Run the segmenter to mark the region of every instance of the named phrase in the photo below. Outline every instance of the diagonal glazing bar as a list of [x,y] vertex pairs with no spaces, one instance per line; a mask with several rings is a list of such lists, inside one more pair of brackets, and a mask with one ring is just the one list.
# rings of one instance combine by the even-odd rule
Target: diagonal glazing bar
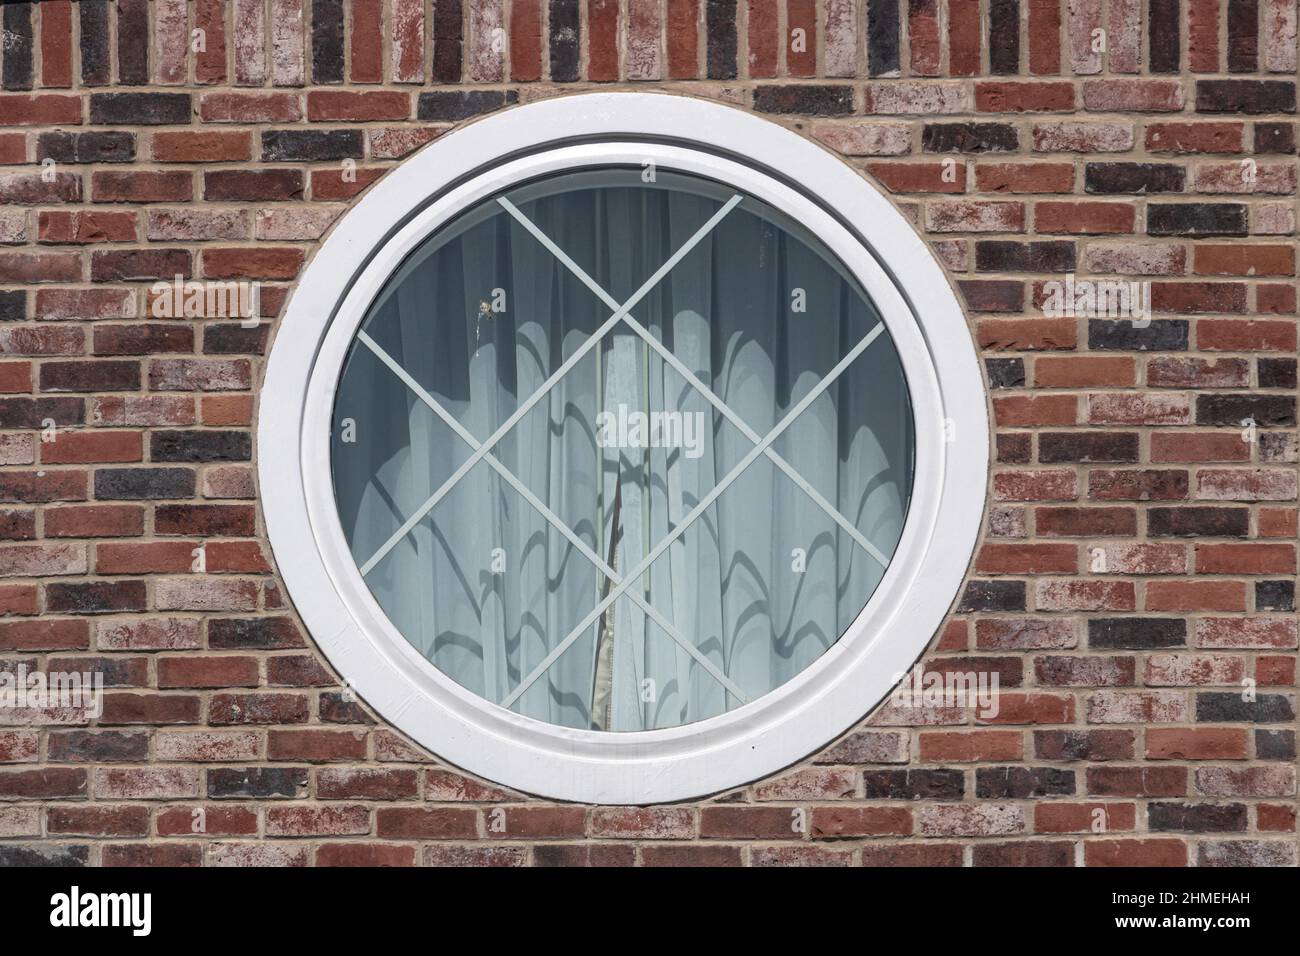
[[794,421],[814,401],[884,332],[884,323],[879,323],[864,336],[808,394],[803,397],[759,443],[755,445],[701,502],[686,515],[678,526],[661,540],[596,606],[538,665],[501,703],[507,709],[596,621],[606,608],[646,571],[712,504]]
[[[683,258],[740,202],[742,196],[736,195],[711,216],[622,306],[614,304],[615,312],[527,399],[515,411],[394,533],[361,567],[363,576],[371,569],[418,524],[429,511],[539,402],[590,350],[598,345],[603,337]],[[501,197],[497,201],[536,237],[543,240],[568,268],[581,270],[573,261],[547,241],[540,232],[508,199]]]
[[[616,586],[623,580],[603,559],[588,547],[582,539],[489,451],[482,459],[499,474]],[[411,376],[407,370],[365,332],[361,330],[356,337],[427,406],[476,451],[481,446],[470,432]],[[743,704],[749,699],[740,688],[697,648],[685,640],[668,620],[637,591],[629,591],[628,595],[667,635],[691,656],[720,684]]]
[[[752,442],[759,443],[760,436],[709,388],[682,362],[629,313],[628,308],[622,308],[622,319],[654,350],[705,397],[711,404]],[[823,496],[786,460],[770,447],[765,450],[765,456],[778,467],[838,525],[856,541],[882,568],[888,565],[889,559],[830,502]],[[500,200],[509,212],[585,285],[607,305],[613,308],[619,308],[616,300],[520,211],[505,200]],[[732,203],[741,197],[735,196]]]

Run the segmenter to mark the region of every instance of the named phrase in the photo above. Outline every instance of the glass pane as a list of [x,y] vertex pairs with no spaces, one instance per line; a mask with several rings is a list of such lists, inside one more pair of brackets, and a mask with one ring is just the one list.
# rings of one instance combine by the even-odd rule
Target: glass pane
[[[332,473],[343,527],[367,584],[398,630],[436,667],[488,701],[550,724],[607,731],[656,730],[713,717],[764,695],[798,674],[836,642],[870,599],[901,535],[912,483],[913,421],[901,364],[872,301],[822,242],[761,201],[713,181],[662,169],[599,168],[541,178],[473,208],[435,233],[395,272],[368,312],[340,380],[334,417]],[[835,368],[865,337],[871,344],[844,369]],[[636,295],[625,320],[611,317]],[[776,429],[766,453],[754,451]]]

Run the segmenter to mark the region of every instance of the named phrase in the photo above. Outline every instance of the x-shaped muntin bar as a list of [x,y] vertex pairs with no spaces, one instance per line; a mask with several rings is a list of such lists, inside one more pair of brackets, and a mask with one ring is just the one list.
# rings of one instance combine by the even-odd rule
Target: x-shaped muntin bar
[[[488,438],[394,533],[360,568],[363,577],[403,538],[408,534],[431,509],[555,386],[627,313],[636,304],[743,199],[738,193],[716,212],[612,315],[523,403]],[[560,251],[561,261],[576,268],[571,259]],[[499,199],[504,205],[509,200]]]
[[543,660],[512,692],[501,705],[508,709],[534,683],[603,612],[615,600],[651,566],[666,549],[686,531],[689,527],[788,427],[800,414],[836,380],[839,376],[884,330],[884,323],[878,324],[802,399],[781,420],[722,480],[677,526],[674,530],[664,537],[627,576],[608,593],[583,620]]
[[[704,396],[711,405],[756,445],[761,437],[711,389],[624,308],[622,319],[657,353]],[[884,569],[890,560],[864,536],[856,527],[781,456],[769,446],[764,454],[790,478],[837,524],[843,529]],[[498,201],[513,217],[573,273],[590,290],[608,306],[616,310],[620,308],[616,300],[533,223],[509,200],[502,197]]]
[[[499,474],[530,504],[616,586],[622,581],[619,575],[517,477],[489,452],[483,455],[483,460]],[[357,337],[387,367],[427,406],[477,452],[481,446],[472,434],[410,375],[408,371],[364,331],[359,331]],[[629,596],[667,635],[691,656],[732,695],[745,704],[749,699],[740,688],[697,648],[684,639],[667,619],[638,592],[630,590]]]

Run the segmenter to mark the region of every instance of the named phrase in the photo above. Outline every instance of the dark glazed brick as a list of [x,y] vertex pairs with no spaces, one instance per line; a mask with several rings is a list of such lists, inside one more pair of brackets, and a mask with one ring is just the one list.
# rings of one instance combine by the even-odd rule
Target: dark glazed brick
[[1228,45],[1227,49],[1228,71],[1234,73],[1249,73],[1257,70],[1258,60],[1258,0],[1227,0],[1227,25]]
[[23,321],[26,317],[26,292],[22,290],[0,290],[0,321],[10,322]]
[[1019,312],[1024,306],[1024,284],[1017,280],[964,280],[958,279],[957,285],[969,309],[978,312]]
[[1258,380],[1260,388],[1279,388],[1294,389],[1297,385],[1297,360],[1293,358],[1261,358],[1257,360],[1258,370]]
[[1098,761],[1134,759],[1135,735],[1131,730],[1050,730],[1034,732],[1034,752],[1038,759],[1068,761],[1083,760]]
[[284,617],[269,618],[231,619],[214,619],[208,622],[208,646],[215,650],[274,650],[305,647],[305,642],[299,629],[292,618]]
[[1090,193],[1137,193],[1180,192],[1184,190],[1186,173],[1184,167],[1174,164],[1115,162],[1087,163],[1085,171],[1085,190]]
[[1032,444],[1031,434],[1025,433],[1001,433],[996,436],[996,454],[998,462],[1006,464],[1025,464],[1031,460]]
[[853,110],[853,91],[851,87],[836,85],[770,85],[757,88],[754,92],[754,110],[777,114],[801,114],[827,116],[851,114]]
[[99,469],[94,472],[95,498],[106,500],[133,500],[184,499],[193,497],[196,489],[196,477],[193,470],[185,468],[126,468],[122,469]]
[[1196,111],[1207,113],[1237,113],[1254,114],[1277,113],[1294,113],[1296,109],[1296,90],[1294,81],[1229,79],[1231,80],[1198,80],[1196,84]]
[[109,45],[110,37],[108,0],[82,0],[77,5],[79,21],[81,76],[82,84],[86,86],[102,86],[108,84],[111,75]]
[[319,700],[319,717],[322,722],[349,724],[371,724],[375,722],[356,699],[345,692],[321,693]]
[[1145,327],[1127,319],[1090,319],[1088,323],[1088,343],[1091,350],[1148,351],[1187,351],[1189,342],[1189,323],[1185,320],[1151,320]]
[[976,797],[983,799],[1019,799],[1048,796],[1070,795],[1076,792],[1075,772],[1058,768],[1036,768],[1016,766],[979,768],[976,773]]
[[1241,426],[1249,421],[1260,427],[1294,425],[1296,421],[1296,396],[1278,395],[1227,394],[1203,394],[1196,397],[1196,423],[1202,425]]
[[1049,432],[1039,435],[1039,462],[1045,463],[1098,462],[1136,462],[1138,458],[1138,436],[1133,432],[1091,432],[1063,433]]
[[145,610],[146,605],[145,582],[140,580],[100,581],[86,583],[71,583],[59,582],[46,584],[46,604],[49,611],[57,613],[90,614]]
[[48,741],[48,756],[51,761],[66,762],[138,762],[147,760],[150,735],[146,732],[110,731],[74,731],[51,732]]
[[1177,618],[1101,618],[1088,620],[1088,645],[1090,649],[1122,649],[1143,650],[1186,646],[1187,622]]
[[1242,832],[1246,830],[1248,816],[1246,804],[1201,804],[1152,802],[1148,807],[1148,828],[1154,832]]
[[84,867],[89,865],[89,847],[84,845],[38,845],[15,843],[13,844],[0,844],[0,868],[17,867],[36,867],[43,868]]
[[480,90],[464,91],[445,91],[420,94],[417,107],[417,115],[420,120],[455,121],[496,110],[518,102],[518,91]]
[[251,435],[242,431],[200,430],[178,430],[174,431],[156,431],[150,434],[150,455],[153,462],[164,462],[245,461],[251,459]]
[[1150,203],[1147,208],[1147,233],[1153,236],[1245,236],[1249,230],[1246,206],[1239,203],[1194,203]]
[[1179,0],[1149,0],[1148,15],[1149,64],[1151,73],[1177,73],[1180,68],[1180,47]]
[[1013,126],[1000,123],[937,123],[924,125],[922,133],[922,147],[925,152],[954,153],[1013,152],[1019,149],[1018,133]]
[[[1018,0],[989,0],[988,15],[988,30],[990,73],[997,75],[1012,75],[1019,73],[1020,49],[1020,8]],[[897,6],[892,3],[885,6]]]
[[1025,383],[1025,371],[1023,359],[1016,358],[1008,359],[986,359],[985,363],[991,388],[1016,388],[1023,387]]
[[247,328],[239,324],[208,325],[204,331],[203,350],[205,354],[264,354],[269,337],[270,325],[264,324],[251,328]]
[[124,85],[143,85],[149,82],[149,0],[117,0],[117,53],[119,82]]
[[207,790],[209,798],[218,799],[243,798],[301,798],[306,796],[308,771],[304,768],[212,768],[207,771]]
[[204,199],[209,200],[246,201],[253,200],[294,200],[303,198],[303,171],[296,169],[230,169],[204,172]]
[[1029,841],[1013,843],[989,844],[976,844],[973,849],[972,864],[976,867],[1013,867],[1017,868],[1070,867],[1074,865],[1075,853],[1074,844],[1069,842],[1056,842]]
[[1259,154],[1280,154],[1287,155],[1296,153],[1295,124],[1283,122],[1263,122],[1254,124],[1253,133],[1254,153]]
[[13,2],[3,8],[3,87],[7,90],[31,90],[33,82],[33,4],[29,2]]
[[1026,594],[1025,583],[1020,581],[985,581],[975,580],[968,583],[957,610],[961,613],[1005,611],[1023,611],[1026,606]]
[[[460,0],[433,0],[433,83],[460,83],[460,69],[465,41],[461,37],[461,23]],[[556,27],[555,8],[560,3],[556,0],[551,2],[551,43],[554,50],[554,35]],[[577,14],[577,0],[563,0],[565,5],[573,8],[573,13]]]
[[1244,700],[1241,691],[1233,692],[1200,692],[1196,698],[1196,721],[1201,722],[1219,722],[1284,723],[1294,721],[1295,717],[1294,705],[1290,698],[1281,694],[1260,694],[1252,701]]
[[191,252],[183,249],[147,248],[121,251],[95,251],[92,255],[91,272],[93,281],[102,282],[152,280],[172,280],[177,274],[187,278],[192,272]]
[[342,0],[313,0],[311,7],[312,82],[320,84],[342,83],[345,63],[344,46],[344,13]]
[[40,134],[37,140],[36,157],[38,161],[52,159],[60,163],[78,164],[87,163],[121,163],[134,161],[136,150],[135,134],[124,131],[101,131],[81,132],[53,131]]
[[881,76],[897,72],[900,68],[900,0],[870,0],[867,4],[867,26],[868,70],[870,76]]
[[140,366],[138,362],[122,361],[83,362],[72,361],[68,362],[46,362],[40,366],[40,387],[42,391],[56,392],[136,391],[140,389]]
[[[549,44],[550,78],[556,82],[574,82],[580,78],[581,30],[579,0],[551,0],[549,8]],[[459,1],[455,5],[459,10]]]
[[1255,748],[1257,757],[1261,759],[1274,760],[1294,760],[1297,754],[1295,732],[1290,730],[1265,730],[1261,729],[1255,731]]
[[53,420],[56,425],[82,424],[85,420],[84,399],[67,397],[52,398],[0,398],[0,427],[39,429],[44,427],[46,419]]
[[1295,610],[1295,582],[1284,580],[1270,580],[1255,582],[1255,598],[1256,610],[1263,611],[1276,611],[1291,612]]
[[349,158],[362,158],[364,154],[363,133],[359,130],[271,130],[262,133],[262,161],[322,161]]
[[920,800],[960,800],[964,793],[964,774],[960,770],[938,769],[865,771],[864,776],[865,797],[869,799]]
[[707,77],[711,79],[734,79],[737,75],[737,0],[705,0],[707,49],[706,54]]
[[983,272],[1069,272],[1074,270],[1076,264],[1075,245],[1070,241],[1029,241],[981,240],[976,243],[976,270]]
[[1147,512],[1148,535],[1163,537],[1246,537],[1249,532],[1249,509],[1243,508],[1181,506],[1152,508]]
[[192,104],[190,95],[183,93],[139,92],[92,94],[90,98],[90,120],[91,124],[125,126],[190,124],[192,117]]

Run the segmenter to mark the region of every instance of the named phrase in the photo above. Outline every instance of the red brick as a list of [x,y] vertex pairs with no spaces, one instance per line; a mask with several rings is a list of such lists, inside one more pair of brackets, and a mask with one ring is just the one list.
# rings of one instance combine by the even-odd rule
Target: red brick
[[41,462],[53,464],[114,463],[142,461],[143,452],[141,433],[126,431],[76,431],[63,430],[56,433],[53,441],[41,442]]
[[976,570],[982,573],[1004,574],[1073,573],[1078,569],[1078,548],[1072,544],[985,544],[979,550],[976,562]]
[[159,811],[155,819],[158,836],[204,836],[211,837],[234,836],[249,836],[257,834],[258,818],[256,811],[247,808],[216,805],[183,805],[168,807]]
[[200,118],[205,122],[263,123],[285,123],[296,122],[302,118],[298,94],[285,92],[212,92],[202,94],[200,101]]
[[1198,544],[1195,549],[1195,571],[1200,574],[1294,574],[1296,570],[1296,554],[1294,544],[1264,544],[1245,543],[1241,544]]
[[1074,85],[1068,82],[1046,81],[1029,82],[1015,81],[986,81],[975,83],[976,109],[981,112],[1063,112],[1074,108]]
[[[312,730],[272,730],[268,735],[267,758],[274,761],[338,762],[366,760],[367,736],[365,732],[310,729]],[[248,658],[253,665],[255,670],[256,660]]]
[[41,86],[48,88],[66,88],[72,85],[73,40],[72,21],[72,3],[68,0],[47,0],[40,5]]
[[61,244],[75,244],[113,242],[127,242],[136,240],[136,216],[134,212],[114,212],[89,210],[76,212],[56,211],[43,211],[39,213],[38,224],[39,238],[42,243]]
[[1034,808],[1034,830],[1039,833],[1091,833],[1135,830],[1136,822],[1136,809],[1134,804],[1101,802],[1079,803],[1048,803],[1037,804]]
[[924,732],[920,734],[920,760],[935,762],[978,762],[1017,761],[1022,759],[1024,754],[1023,736],[1020,732],[984,730],[967,732]]
[[1187,845],[1180,839],[1133,839],[1120,840],[1089,841],[1084,843],[1085,865],[1092,867],[1182,867],[1187,865]]
[[372,844],[325,843],[317,849],[315,859],[316,866],[343,867],[394,867],[415,866],[415,847]]
[[1076,348],[1078,324],[1075,319],[1063,318],[1057,319],[1043,318],[1039,319],[982,319],[977,324],[978,343],[982,349],[995,350],[1025,351],[1071,349]]
[[285,280],[295,278],[305,258],[301,249],[286,247],[258,247],[254,248],[208,248],[203,251],[203,273],[207,278],[228,279],[258,279]]
[[1036,163],[980,163],[976,169],[976,189],[981,192],[1022,194],[1039,193],[1067,193],[1073,191],[1074,177],[1074,167],[1068,163]]
[[411,95],[403,91],[350,91],[314,90],[307,93],[307,117],[310,121],[359,122],[383,120],[405,120],[411,117]]
[[94,202],[185,202],[193,199],[193,175],[187,171],[150,171],[133,170],[129,171],[96,171],[91,174],[91,197]]
[[251,143],[249,133],[240,131],[205,130],[201,131],[177,131],[157,132],[152,135],[151,144],[153,159],[158,162],[174,162],[195,163],[248,161],[251,157]]
[[1146,590],[1146,611],[1246,611],[1246,590],[1244,582],[1234,581],[1153,581],[1148,584]]
[[1135,206],[1121,202],[1087,202],[1041,201],[1034,205],[1034,227],[1041,233],[1072,234],[1109,234],[1134,232],[1135,222]]
[[949,76],[973,76],[979,74],[981,69],[981,42],[982,28],[979,0],[948,0],[947,6],[948,20]]
[[1147,759],[1200,760],[1224,760],[1245,759],[1248,754],[1248,744],[1247,731],[1240,728],[1211,728],[1181,729],[1152,727],[1145,731]]
[[36,126],[74,125],[82,123],[82,105],[80,96],[56,94],[0,93],[0,115],[4,116],[6,124],[17,126],[25,125]]
[[348,200],[377,180],[385,170],[377,168],[358,168],[354,171],[346,174],[343,170],[315,169],[311,170],[311,198],[317,201]]

